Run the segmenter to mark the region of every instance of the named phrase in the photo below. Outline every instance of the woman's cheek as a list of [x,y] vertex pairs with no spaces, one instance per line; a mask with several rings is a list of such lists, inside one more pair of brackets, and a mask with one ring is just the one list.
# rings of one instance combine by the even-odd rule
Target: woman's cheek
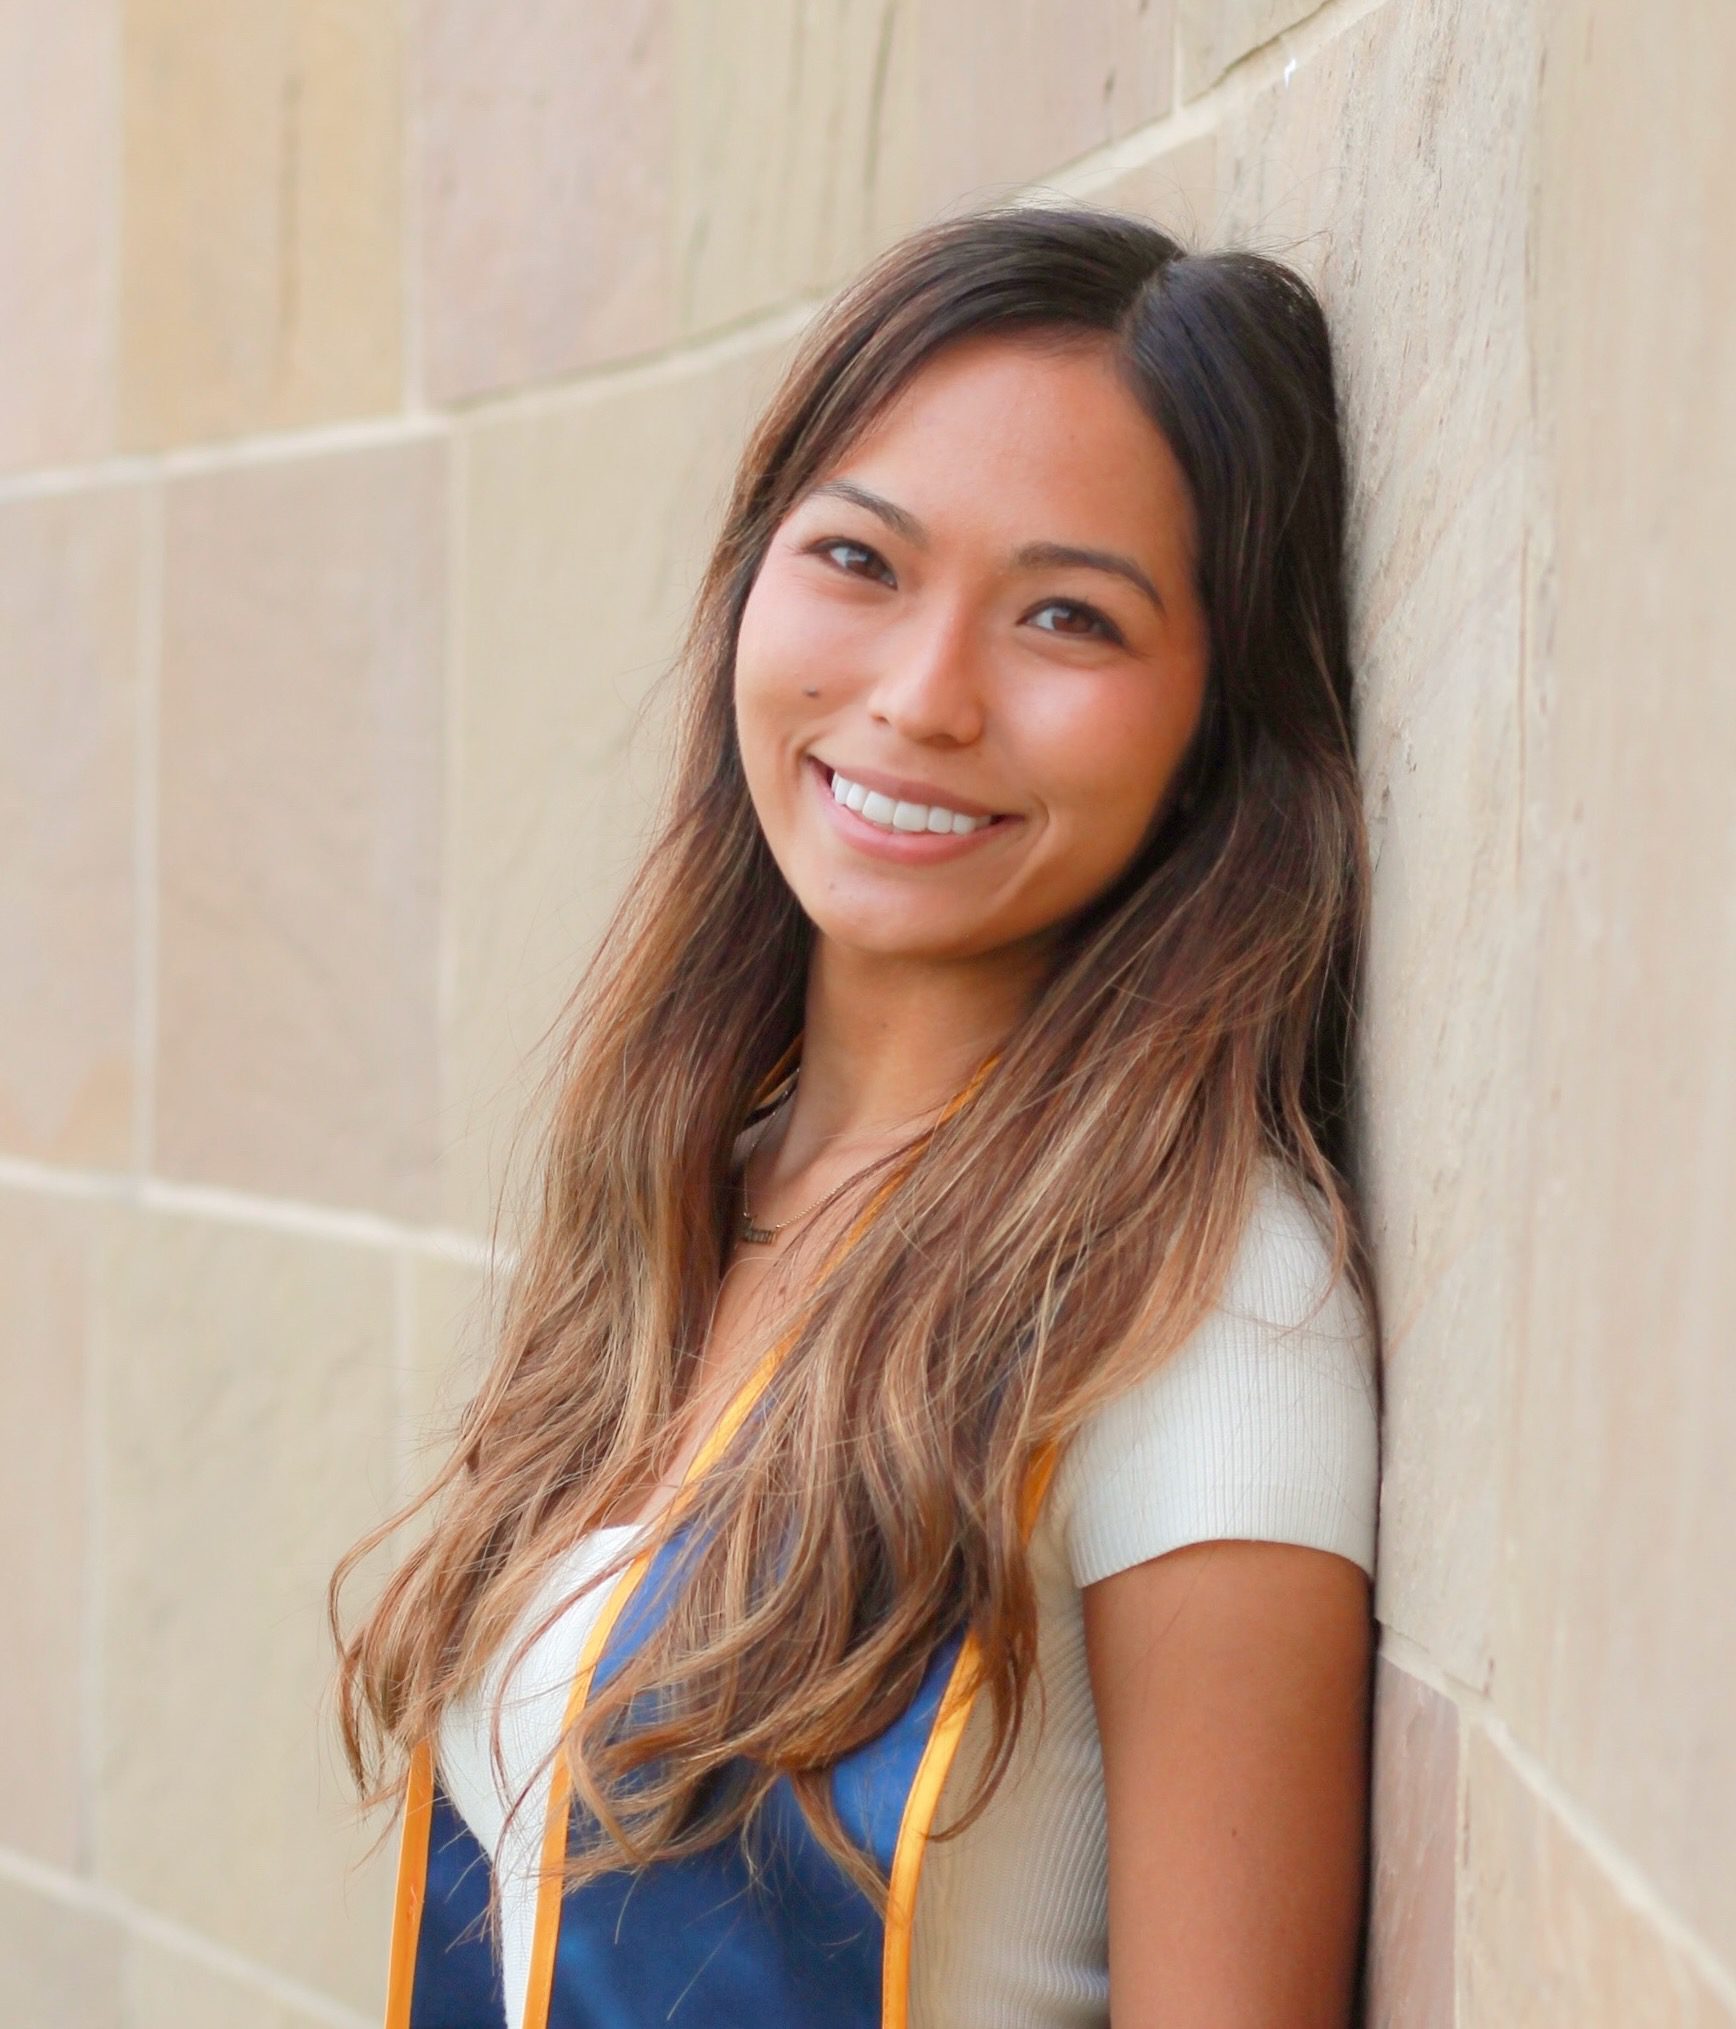
[[1027,749],[1033,782],[1042,784],[1041,793],[1052,819],[1066,823],[1087,860],[1119,865],[1136,847],[1174,769],[1178,751],[1168,719],[1150,711],[1148,697],[1109,694],[1089,700],[1089,708],[1055,716],[1045,727],[1032,726]]
[[812,712],[814,700],[806,694],[817,688],[824,696],[840,657],[838,630],[797,605],[772,599],[757,617],[745,612],[737,654],[737,690],[758,710],[799,720]]

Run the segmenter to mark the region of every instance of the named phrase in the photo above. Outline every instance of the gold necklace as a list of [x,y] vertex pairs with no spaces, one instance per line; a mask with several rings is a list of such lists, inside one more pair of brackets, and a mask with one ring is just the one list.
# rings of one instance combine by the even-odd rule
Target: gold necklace
[[[751,1158],[751,1150],[743,1162],[740,1180],[741,1203],[738,1210],[737,1237],[743,1244],[764,1246],[772,1243],[778,1234],[813,1215],[837,1198],[868,1169],[875,1166],[871,1163],[847,1177],[814,1204],[774,1225],[759,1225],[753,1219],[747,1197],[746,1182],[747,1163]],[[766,1119],[783,1107],[795,1090],[798,1075],[793,1072],[788,1085],[767,1110]]]
[[[748,1202],[746,1187],[747,1164],[753,1151],[743,1161],[740,1183],[741,1201],[738,1211],[737,1237],[743,1244],[770,1245],[778,1235],[799,1218],[808,1216],[808,1211],[771,1226],[765,1226],[754,1223]],[[785,1104],[795,1089],[796,1077],[792,1075],[786,1088],[768,1109],[767,1120]],[[809,1213],[818,1207],[809,1207]]]
[[770,1226],[759,1225],[754,1222],[747,1204],[744,1191],[743,1201],[738,1213],[738,1237],[744,1244],[761,1245],[770,1245],[790,1222],[789,1220]]
[[[743,1162],[740,1180],[741,1202],[738,1210],[737,1237],[744,1244],[769,1245],[782,1231],[808,1217],[839,1196],[863,1174],[875,1167],[872,1162],[851,1175],[814,1205],[774,1226],[762,1226],[753,1221],[746,1193],[746,1173],[752,1150]],[[948,1119],[973,1097],[1002,1055],[997,1047],[980,1064],[962,1089],[941,1109],[935,1127]],[[794,1068],[787,1073],[787,1084],[766,1106],[764,1118],[769,1119],[793,1094],[799,1074],[799,1055]],[[797,1052],[800,1036],[780,1060],[780,1066]],[[915,1138],[917,1144],[925,1142],[932,1128]]]

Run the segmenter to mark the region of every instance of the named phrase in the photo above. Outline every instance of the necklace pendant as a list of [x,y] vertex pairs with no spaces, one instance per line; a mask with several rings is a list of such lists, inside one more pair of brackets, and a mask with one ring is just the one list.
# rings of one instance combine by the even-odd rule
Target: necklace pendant
[[745,1211],[740,1214],[739,1237],[745,1244],[769,1245],[782,1228],[757,1225]]

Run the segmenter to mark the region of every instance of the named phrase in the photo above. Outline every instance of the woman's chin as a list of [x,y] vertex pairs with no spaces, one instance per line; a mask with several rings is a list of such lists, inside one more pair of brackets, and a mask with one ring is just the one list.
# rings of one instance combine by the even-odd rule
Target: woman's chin
[[848,912],[830,908],[818,914],[808,912],[821,939],[841,952],[888,962],[944,963],[981,957],[995,942],[982,936],[980,926],[964,926],[955,922],[919,921],[906,912]]

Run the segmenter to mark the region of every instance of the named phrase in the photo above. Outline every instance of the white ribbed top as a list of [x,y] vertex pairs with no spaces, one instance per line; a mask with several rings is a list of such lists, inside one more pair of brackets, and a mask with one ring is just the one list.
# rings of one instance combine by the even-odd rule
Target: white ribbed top
[[[958,1838],[930,1845],[924,1860],[912,1940],[910,2029],[1108,2029],[1106,1822],[1101,1758],[1084,1644],[1082,1588],[1115,1572],[1193,1541],[1233,1537],[1295,1542],[1344,1555],[1373,1575],[1379,1490],[1375,1352],[1369,1320],[1342,1278],[1305,1325],[1325,1285],[1327,1245],[1300,1186],[1271,1164],[1220,1302],[1187,1342],[1149,1378],[1096,1413],[1065,1451],[1030,1543],[1047,1722],[1023,1728],[1011,1766],[982,1817]],[[584,1637],[604,1594],[593,1589],[531,1650],[503,1715],[503,1747],[514,1792],[553,1743]],[[442,1779],[476,1837],[493,1853],[505,1811],[487,1763],[484,1701],[500,1695],[492,1672],[469,1700],[450,1708],[438,1742]],[[507,2029],[522,2029],[541,1813],[533,1796],[510,1852],[500,1854]],[[986,1747],[988,1710],[981,1703],[969,1719],[936,1818],[944,1826]],[[579,1584],[633,1529],[597,1530],[551,1573],[545,1598]]]

